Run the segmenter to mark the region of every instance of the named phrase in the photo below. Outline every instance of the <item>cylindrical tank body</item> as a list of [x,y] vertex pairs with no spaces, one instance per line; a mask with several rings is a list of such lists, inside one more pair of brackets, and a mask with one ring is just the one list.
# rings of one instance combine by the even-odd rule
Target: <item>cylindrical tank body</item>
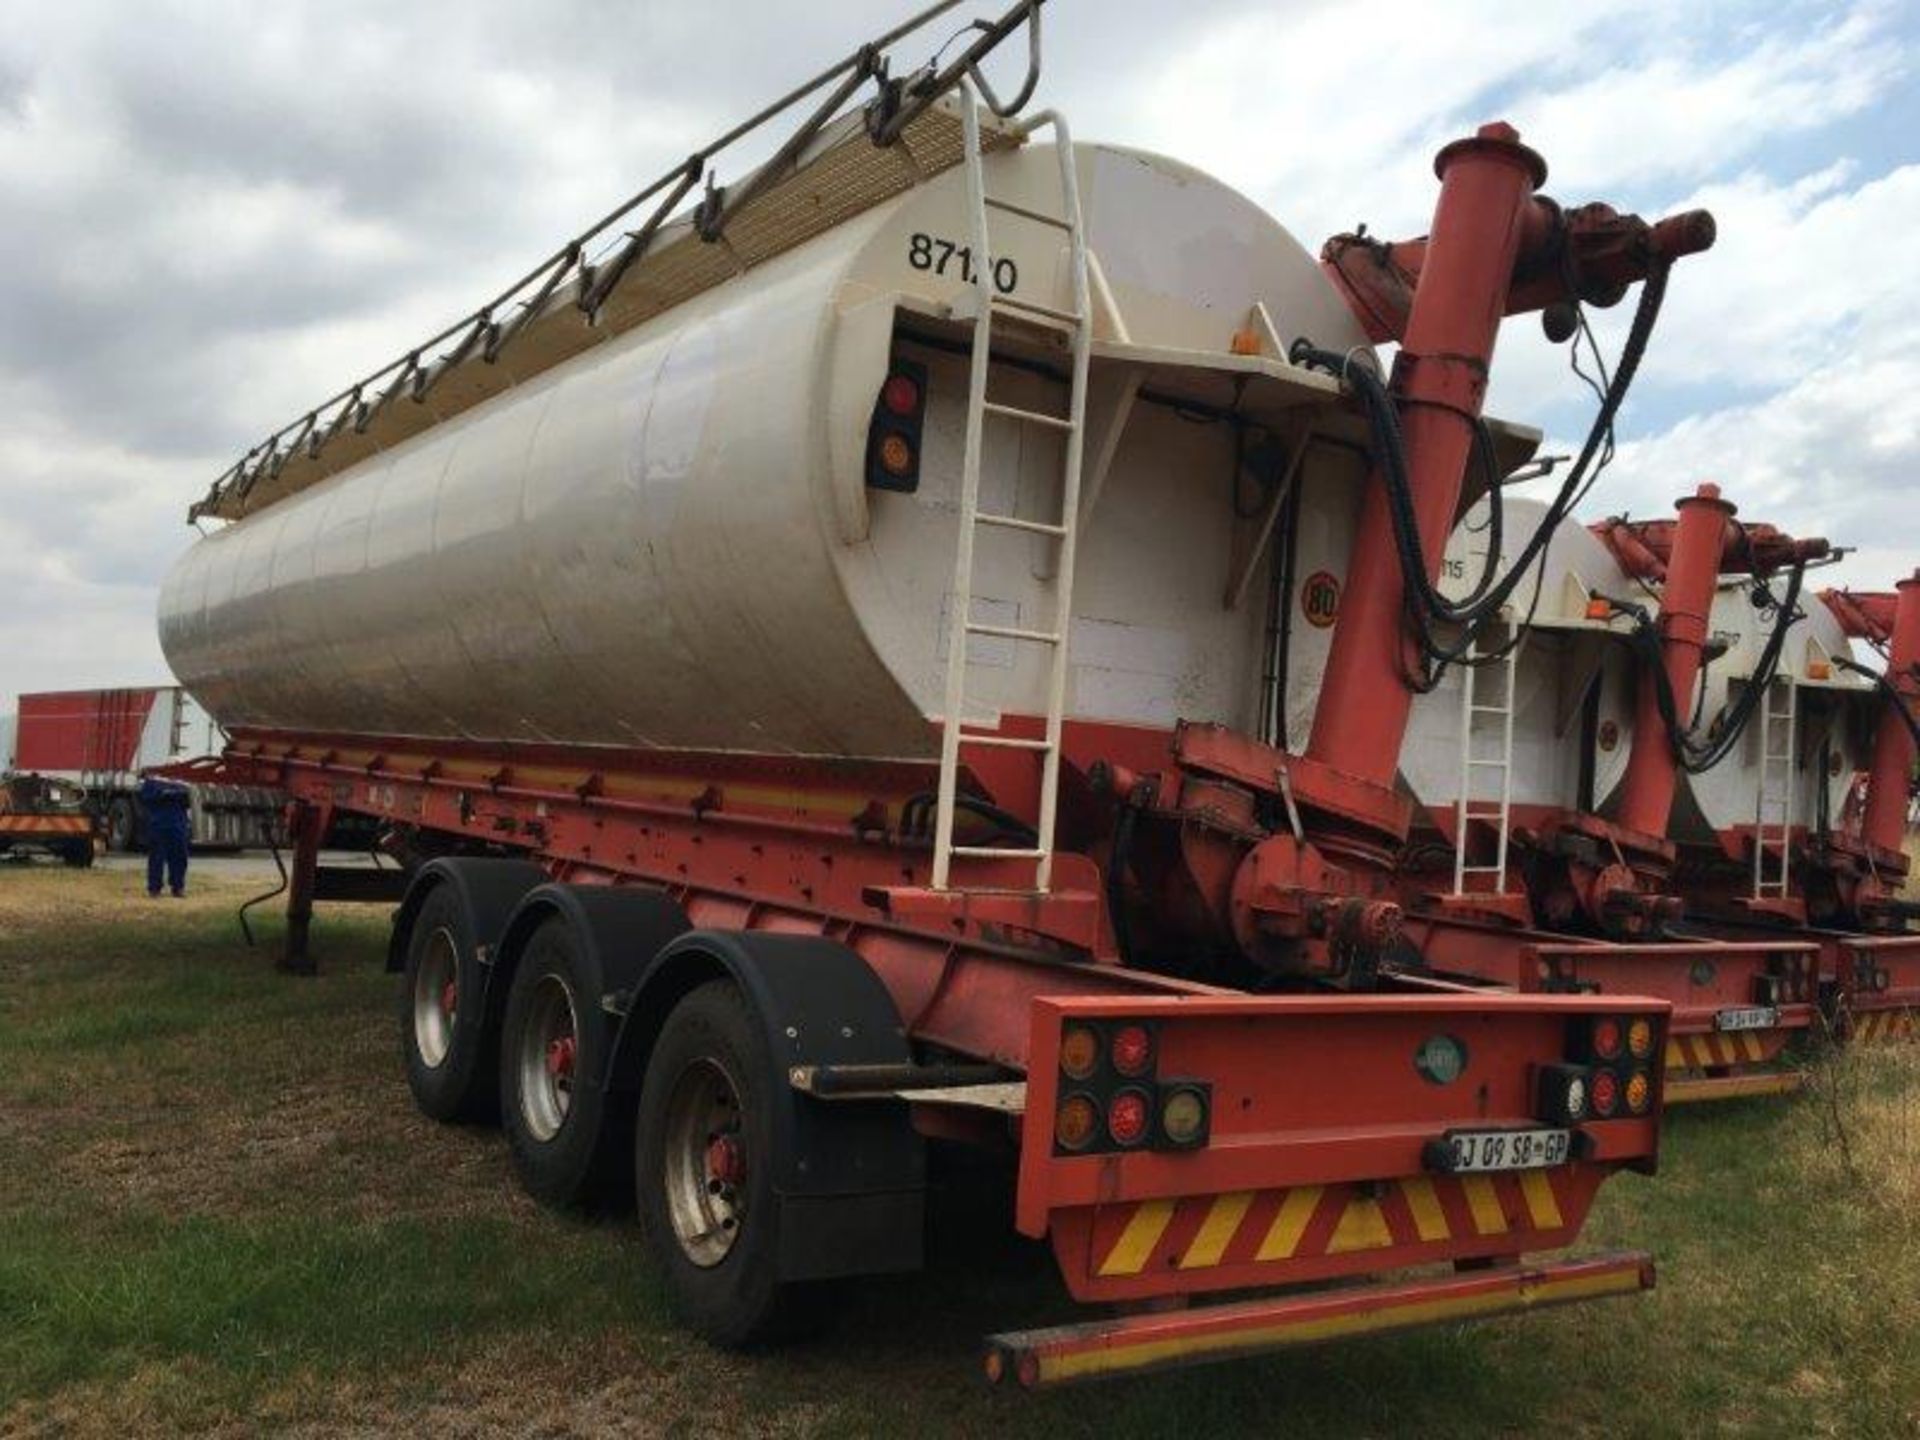
[[[1586,607],[1592,595],[1645,598],[1602,543],[1578,522],[1560,524],[1549,544],[1537,578],[1519,586],[1512,607],[1531,627],[1515,658],[1511,800],[1515,824],[1527,824],[1555,811],[1592,808],[1616,788],[1626,772],[1635,693],[1632,657],[1617,637],[1623,626],[1590,617]],[[1401,777],[1441,833],[1451,838],[1463,794],[1482,813],[1500,797],[1500,770],[1477,764],[1469,776],[1463,739],[1468,671],[1453,665],[1433,690],[1417,697],[1401,757]],[[1482,575],[1490,539],[1486,501],[1472,507],[1450,537],[1439,588],[1453,600],[1465,598]],[[1505,503],[1502,552],[1518,555],[1546,517],[1547,505],[1539,500],[1508,498]],[[1478,762],[1503,755],[1503,717],[1484,713],[1473,719],[1471,755]],[[1505,695],[1506,667],[1499,663],[1474,675],[1474,704],[1499,707]],[[1490,646],[1507,638],[1498,629],[1487,636]]]
[[[1856,771],[1865,767],[1870,741],[1870,684],[1832,664],[1834,658],[1855,659],[1843,627],[1807,584],[1797,602],[1804,617],[1790,628],[1781,656],[1776,686],[1791,678],[1796,691],[1792,783],[1783,789],[1778,764],[1765,772],[1766,825],[1778,826],[1783,813],[1779,800],[1790,791],[1792,824],[1810,829],[1839,825],[1846,793]],[[1672,834],[1684,842],[1738,849],[1732,838],[1756,823],[1762,792],[1762,744],[1783,750],[1788,741],[1757,714],[1740,741],[1722,762],[1706,772],[1682,776],[1681,804],[1676,804]],[[1710,618],[1710,650],[1716,653],[1703,670],[1698,708],[1702,729],[1748,684],[1758,664],[1787,586],[1783,575],[1765,582],[1766,604],[1756,604],[1756,586],[1751,576],[1726,576],[1719,581]],[[1784,715],[1783,701],[1776,695],[1773,708]]]
[[[934,753],[954,555],[966,382],[963,356],[907,339],[915,315],[937,318],[967,294],[963,176],[956,170],[875,208],[748,273],[197,543],[167,577],[160,604],[162,645],[176,674],[228,728],[832,755],[923,757]],[[1240,606],[1223,605],[1236,543],[1236,444],[1231,428],[1149,402],[1136,405],[1080,545],[1073,623],[1075,716],[1158,726],[1189,716],[1252,728],[1260,705],[1266,586]],[[1221,354],[1259,301],[1282,333],[1344,350],[1365,339],[1309,254],[1256,205],[1186,166],[1141,153],[1084,145],[1075,153],[1090,242],[1135,344]],[[908,495],[864,488],[864,446],[875,397],[895,353],[927,363],[929,400],[919,490]],[[1058,433],[990,416],[982,486],[983,508],[1054,518],[1062,465]],[[1049,623],[1054,580],[1048,539],[1002,531],[979,542],[974,617],[1026,628]],[[970,647],[969,697],[996,713],[1044,711],[1046,662],[1036,647],[979,638]],[[1013,215],[995,219],[996,265],[1023,298],[1062,305],[1069,273],[1059,232]],[[988,190],[1039,211],[1058,211],[1057,165],[1051,149],[1035,147],[986,159]],[[1352,509],[1363,462],[1353,452],[1314,449],[1302,475],[1321,504]],[[995,400],[1059,411],[1065,387],[1049,374],[996,367]],[[1092,428],[1116,366],[1096,363]]]

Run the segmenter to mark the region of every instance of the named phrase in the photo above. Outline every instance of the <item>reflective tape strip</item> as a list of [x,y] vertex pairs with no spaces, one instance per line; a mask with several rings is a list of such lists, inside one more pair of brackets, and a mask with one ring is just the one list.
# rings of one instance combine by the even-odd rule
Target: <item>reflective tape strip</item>
[[1370,1196],[1356,1196],[1347,1203],[1327,1247],[1329,1255],[1369,1249],[1387,1248],[1393,1244],[1393,1239],[1378,1201]]
[[1764,1048],[1759,1035],[1753,1032],[1746,1032],[1740,1038],[1740,1043],[1746,1054],[1746,1059],[1756,1062],[1763,1060]]
[[1462,1178],[1462,1186],[1468,1201],[1474,1224],[1478,1233],[1483,1236],[1505,1233],[1508,1228],[1507,1221],[1492,1180],[1486,1175],[1472,1175]]
[[1520,1188],[1535,1228],[1549,1230],[1561,1228],[1564,1222],[1548,1174],[1539,1170],[1527,1170],[1520,1174]]
[[1215,1198],[1199,1231],[1180,1261],[1180,1267],[1186,1269],[1211,1267],[1218,1264],[1228,1245],[1235,1235],[1254,1197],[1254,1192],[1246,1191],[1221,1195]]
[[1449,1230],[1444,1211],[1440,1203],[1431,1180],[1423,1176],[1401,1181],[1400,1187],[1415,1225],[1417,1234],[1422,1241],[1432,1241],[1448,1238]]
[[1099,1273],[1104,1276],[1139,1274],[1173,1217],[1176,1201],[1161,1199],[1142,1203],[1130,1219],[1118,1241],[1103,1263]]
[[1254,1259],[1261,1262],[1292,1258],[1321,1198],[1323,1187],[1309,1186],[1288,1190]]
[[1688,1061],[1681,1042],[1678,1038],[1668,1039],[1665,1047],[1664,1064],[1667,1069],[1686,1068]]

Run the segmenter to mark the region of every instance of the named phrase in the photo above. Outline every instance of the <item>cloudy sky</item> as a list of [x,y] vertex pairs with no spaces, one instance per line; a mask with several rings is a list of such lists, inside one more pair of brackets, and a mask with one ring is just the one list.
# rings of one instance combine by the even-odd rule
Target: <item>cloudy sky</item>
[[[152,619],[158,577],[189,540],[184,508],[247,444],[473,305],[594,216],[757,105],[906,13],[906,0],[310,0],[0,0],[0,713],[18,690],[164,680]],[[1605,199],[1648,215],[1704,204],[1720,217],[1720,247],[1677,270],[1662,327],[1622,423],[1622,455],[1593,501],[1595,512],[1656,512],[1700,478],[1720,479],[1746,514],[1861,547],[1842,572],[1853,583],[1881,586],[1920,560],[1920,270],[1911,255],[1920,220],[1920,6],[1895,0],[1819,5],[1648,0],[1368,0],[1049,0],[1044,98],[1069,112],[1079,134],[1159,149],[1210,170],[1256,197],[1309,244],[1364,219],[1377,233],[1418,234],[1432,205],[1431,153],[1486,118],[1508,117],[1549,159],[1559,200]],[[1588,407],[1564,360],[1524,321],[1502,339],[1493,408],[1569,439],[1582,433]],[[1601,326],[1613,349],[1630,305]]]

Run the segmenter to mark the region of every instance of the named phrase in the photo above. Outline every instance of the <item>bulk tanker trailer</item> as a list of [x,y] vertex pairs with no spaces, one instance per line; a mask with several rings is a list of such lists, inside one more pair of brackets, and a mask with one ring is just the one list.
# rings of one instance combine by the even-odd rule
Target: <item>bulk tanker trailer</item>
[[[689,1322],[724,1343],[778,1332],[826,1281],[919,1265],[927,1146],[969,1144],[1003,1161],[1019,1231],[1048,1241],[1069,1292],[1120,1314],[990,1339],[987,1372],[1035,1385],[1646,1288],[1646,1254],[1567,1258],[1601,1183],[1655,1163],[1670,1005],[1630,993],[1492,993],[1401,965],[1409,915],[1394,874],[1415,806],[1395,776],[1408,709],[1401,625],[1464,503],[1529,459],[1538,433],[1480,416],[1500,316],[1616,302],[1638,287],[1642,344],[1672,263],[1712,243],[1704,214],[1660,223],[1544,197],[1545,163],[1500,124],[1443,149],[1432,235],[1397,247],[1344,236],[1321,263],[1261,207],[1174,158],[1071,140],[1058,115],[1011,119],[973,67],[1038,9],[1017,5],[944,69],[892,80],[873,46],[823,76],[820,107],[765,168],[699,195],[705,151],[479,313],[262,443],[194,509],[223,526],[188,550],[165,582],[159,625],[169,662],[231,735],[221,773],[295,797],[289,955],[305,957],[320,831],[343,811],[373,817],[420,855],[392,932],[406,1070],[420,1108],[439,1118],[497,1110],[525,1186],[552,1203],[631,1187],[654,1264]],[[1338,568],[1298,563],[1342,536]],[[1397,342],[1390,392],[1373,345]],[[1403,501],[1417,533],[1394,544]]]

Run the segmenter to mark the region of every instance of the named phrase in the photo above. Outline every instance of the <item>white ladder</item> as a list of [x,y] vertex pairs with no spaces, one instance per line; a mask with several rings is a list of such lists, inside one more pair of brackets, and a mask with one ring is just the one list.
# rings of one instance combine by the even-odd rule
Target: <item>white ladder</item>
[[[932,883],[935,890],[950,889],[952,861],[957,858],[1020,860],[1034,864],[1033,891],[1043,893],[1050,888],[1063,724],[1070,678],[1069,641],[1092,331],[1089,267],[1071,137],[1065,118],[1049,110],[1022,123],[1021,137],[1051,127],[1056,141],[1063,214],[1056,216],[986,194],[977,105],[972,85],[960,86],[972,252],[975,256],[973,332],[957,550],[948,627],[948,647]],[[1038,824],[1031,846],[973,846],[955,844],[956,800],[962,749],[968,747],[1013,748],[1037,753],[1041,760]],[[975,535],[982,526],[1042,536],[1058,543],[1054,616],[1049,629],[982,623],[972,618]],[[965,732],[968,644],[976,636],[1047,647],[1051,658],[1043,739]],[[984,426],[988,414],[1065,434],[1065,454],[1058,520],[1044,521],[981,510],[979,502]],[[1070,339],[1072,358],[1068,411],[1064,417],[997,403],[987,399],[993,318],[997,310],[1064,330]],[[1066,310],[996,292],[988,218],[990,208],[1063,231],[1069,247],[1073,308]]]
[[[1464,894],[1469,875],[1493,875],[1495,893],[1505,893],[1511,825],[1513,746],[1516,700],[1517,665],[1524,639],[1513,644],[1501,659],[1489,665],[1472,663],[1479,655],[1477,643],[1468,650],[1462,670],[1461,773],[1455,847],[1454,894]],[[1496,855],[1493,864],[1471,865],[1467,859],[1471,823],[1480,820],[1492,821],[1496,830]],[[1491,771],[1498,776],[1498,799],[1476,804],[1474,780],[1479,771]],[[1476,737],[1496,725],[1497,754],[1488,755],[1476,752]],[[1481,676],[1499,676],[1496,698],[1489,702],[1480,698]]]
[[[1757,899],[1770,894],[1784,898],[1790,893],[1790,845],[1794,814],[1794,771],[1797,746],[1797,693],[1793,675],[1776,675],[1769,684],[1760,706],[1760,765],[1756,802],[1753,868],[1754,895]],[[1767,861],[1769,829],[1778,839],[1778,864],[1770,875]],[[1769,826],[1769,812],[1777,814],[1777,824]]]

